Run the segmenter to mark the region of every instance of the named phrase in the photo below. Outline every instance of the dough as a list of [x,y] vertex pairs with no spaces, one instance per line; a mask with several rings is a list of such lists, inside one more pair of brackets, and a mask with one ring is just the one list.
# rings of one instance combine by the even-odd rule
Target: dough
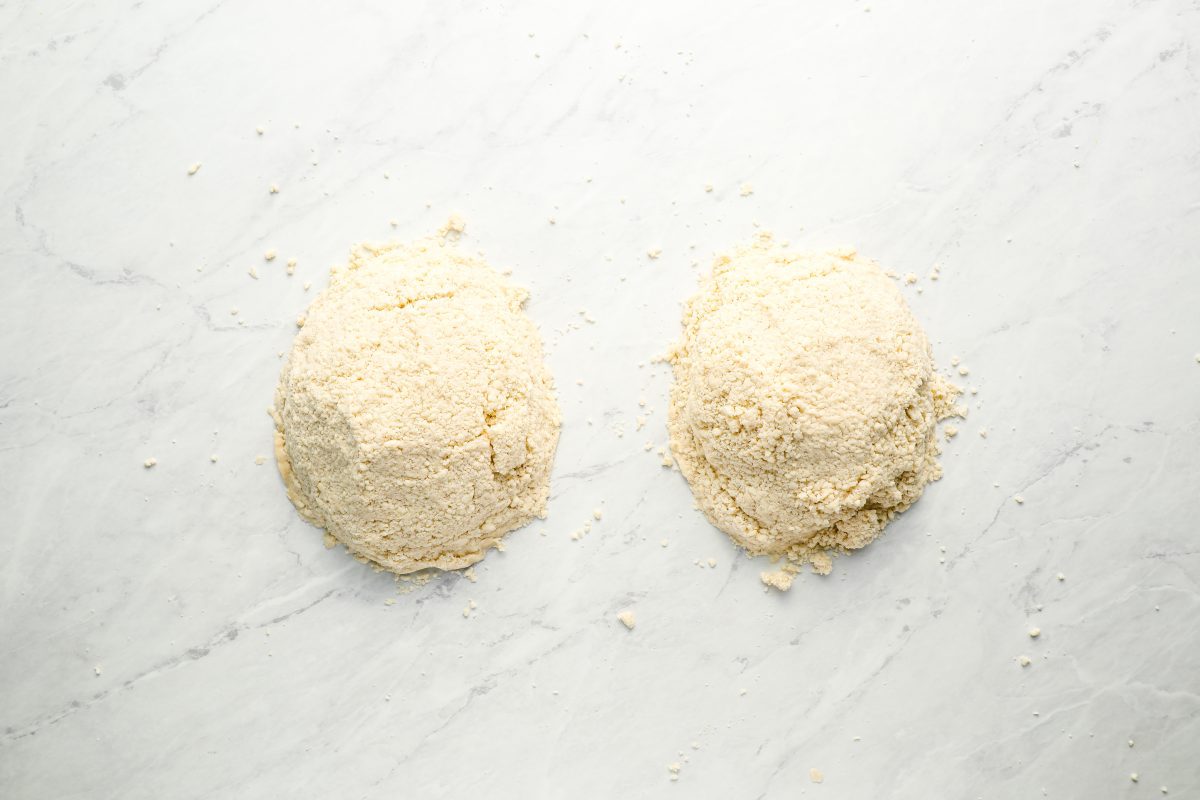
[[274,408],[277,462],[292,501],[301,514],[359,555],[400,574],[427,568],[456,569],[478,562],[506,533],[544,514],[561,419],[537,330],[522,309],[528,293],[511,285],[482,261],[463,254],[437,237],[410,244],[355,248],[348,265],[334,269],[330,286],[310,306],[281,375]]
[[[823,574],[831,569],[830,554],[861,548],[879,536],[890,519],[913,503],[928,482],[940,477],[935,423],[950,415],[958,390],[934,371],[929,342],[896,287],[875,264],[848,251],[795,255],[763,235],[749,245],[718,258],[699,292],[684,306],[682,339],[670,353],[674,376],[668,422],[673,453],[705,516],[751,554],[786,558],[792,570],[806,561]],[[784,588],[791,583],[774,574],[769,584]]]

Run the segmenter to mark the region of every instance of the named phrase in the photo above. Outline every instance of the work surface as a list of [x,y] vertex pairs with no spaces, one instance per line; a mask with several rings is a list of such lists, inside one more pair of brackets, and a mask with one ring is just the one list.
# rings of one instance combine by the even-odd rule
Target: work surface
[[[286,2],[0,5],[0,504],[6,511],[0,567],[0,796],[8,798],[394,797],[1039,798],[1195,797],[1200,791],[1200,559],[1195,508],[1200,488],[1200,8],[1191,2],[745,3],[334,4],[321,11]],[[548,518],[513,534],[467,578],[450,572],[411,590],[323,542],[289,504],[274,466],[268,404],[298,316],[355,243],[428,235],[458,212],[468,223],[463,243],[528,288],[565,413]],[[679,332],[679,307],[716,254],[766,229],[799,250],[849,245],[917,283],[903,287],[944,371],[977,393],[943,457],[946,475],[875,544],[778,594],[758,581],[768,564],[741,556],[697,511],[682,475],[661,465],[669,371],[655,360]],[[615,617],[630,607],[638,621],[630,632]],[[604,518],[572,540],[598,506]]]

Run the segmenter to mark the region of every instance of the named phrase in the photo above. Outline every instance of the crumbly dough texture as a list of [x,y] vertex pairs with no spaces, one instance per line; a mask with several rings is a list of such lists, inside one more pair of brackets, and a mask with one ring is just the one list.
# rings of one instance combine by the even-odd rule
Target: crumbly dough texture
[[459,569],[479,561],[508,532],[545,513],[553,457],[559,435],[560,413],[536,328],[522,310],[528,293],[510,284],[484,262],[458,251],[439,237],[406,244],[356,247],[347,266],[334,268],[330,286],[313,301],[283,369],[274,405],[277,462],[289,496],[301,514],[359,555],[401,575],[426,568]]
[[[785,566],[809,563],[816,572],[829,573],[833,554],[861,548],[879,536],[890,519],[917,500],[927,483],[940,477],[936,423],[951,414],[958,390],[934,371],[929,342],[897,288],[877,265],[848,250],[814,254],[792,253],[765,233],[749,244],[718,258],[698,293],[684,306],[682,339],[669,354],[674,374],[668,423],[673,453],[705,516],[751,554],[786,559]],[[763,581],[781,590],[792,583],[781,571]]]

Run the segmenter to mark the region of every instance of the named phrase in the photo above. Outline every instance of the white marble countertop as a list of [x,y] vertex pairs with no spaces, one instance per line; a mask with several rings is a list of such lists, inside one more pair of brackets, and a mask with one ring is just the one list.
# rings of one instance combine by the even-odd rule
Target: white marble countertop
[[[1200,796],[1200,362],[1200,6],[1190,0],[942,3],[637,3],[341,3],[302,12],[293,3],[0,4],[0,499],[6,514],[0,575],[0,796],[7,798],[272,798],[276,797],[1135,798]],[[323,543],[288,503],[272,461],[268,403],[297,317],[353,242],[426,235],[454,211],[467,219],[467,243],[532,290],[529,312],[545,336],[565,415],[548,520],[519,531],[477,568],[477,583],[449,573],[411,592]],[[874,545],[779,595],[760,586],[759,571],[694,509],[685,481],[642,447],[663,445],[667,371],[651,361],[678,332],[678,308],[713,255],[762,227],[804,249],[847,244],[920,282],[905,290],[945,369],[959,355],[979,393],[943,460],[947,474]],[[580,542],[569,537],[602,504],[605,518]],[[632,633],[614,618],[626,606],[638,614]]]

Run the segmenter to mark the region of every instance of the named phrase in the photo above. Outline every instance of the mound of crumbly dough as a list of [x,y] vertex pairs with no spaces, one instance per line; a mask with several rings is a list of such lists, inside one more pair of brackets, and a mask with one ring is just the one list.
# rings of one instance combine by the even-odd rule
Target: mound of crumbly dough
[[357,554],[401,575],[425,568],[458,569],[479,561],[508,532],[544,514],[561,418],[538,332],[522,308],[528,293],[511,285],[486,264],[433,237],[410,244],[356,247],[347,266],[334,268],[330,286],[317,297],[307,313],[280,378],[274,409],[277,461],[289,495],[299,512]]
[[891,518],[917,500],[927,483],[940,477],[935,423],[951,414],[958,390],[935,372],[929,342],[894,283],[873,263],[848,250],[816,254],[793,254],[764,234],[749,245],[718,258],[700,290],[684,307],[682,340],[669,353],[675,376],[668,419],[672,451],[705,516],[751,554],[786,559],[781,571],[763,574],[764,583],[786,591],[798,566],[808,562],[816,572],[829,573],[833,554],[861,548],[879,536]]

